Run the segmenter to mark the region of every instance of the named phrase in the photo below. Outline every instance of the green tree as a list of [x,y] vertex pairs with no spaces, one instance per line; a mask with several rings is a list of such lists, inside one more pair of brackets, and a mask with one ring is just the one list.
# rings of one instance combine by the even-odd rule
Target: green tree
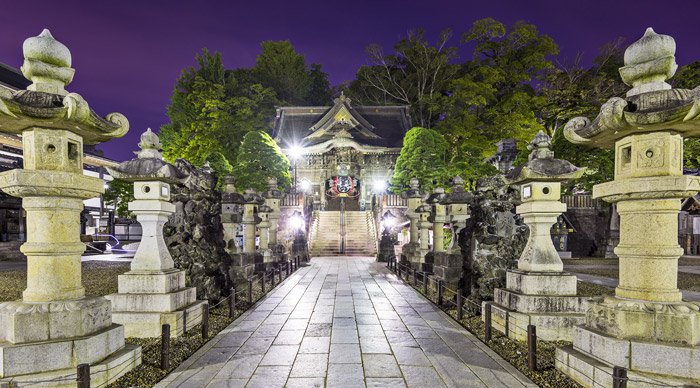
[[108,183],[108,186],[103,195],[104,202],[115,207],[117,216],[123,218],[130,218],[134,216],[128,209],[128,204],[134,200],[134,183],[125,181],[118,179],[114,179]]
[[220,190],[224,188],[224,181],[222,178],[229,174],[231,174],[233,170],[232,166],[226,158],[219,152],[212,152],[206,157],[206,161],[208,161],[211,168],[214,172],[218,178],[218,182],[217,186]]
[[[674,76],[669,82],[674,88],[693,89],[700,86],[700,60],[679,68],[679,69]],[[700,138],[686,138],[684,141],[684,167],[693,168],[700,168]]]
[[240,81],[235,78],[237,73],[225,70],[219,53],[212,54],[206,49],[196,56],[198,67],[188,67],[177,81],[168,111],[170,123],[161,127],[161,138],[165,159],[171,162],[180,157],[188,160],[198,166],[202,166],[207,156],[213,152],[219,152],[229,161],[235,160],[240,144],[240,140],[247,132],[265,128],[270,113],[270,106],[274,99],[274,91],[257,84],[242,86]]
[[444,187],[448,171],[447,164],[445,160],[448,144],[441,134],[433,130],[419,127],[414,127],[406,133],[401,151],[396,163],[391,183],[391,191],[398,194],[408,189],[412,178],[418,178],[422,190],[431,190],[439,185]]
[[484,162],[483,151],[475,146],[467,142],[463,142],[459,147],[455,156],[452,157],[449,163],[449,176],[452,177],[459,175],[467,184],[466,189],[474,189],[477,179],[484,177],[492,176],[498,174],[499,170],[493,166]]
[[451,155],[455,156],[463,143],[469,143],[473,151],[482,150],[482,157],[494,152],[496,141],[509,138],[520,140],[519,147],[523,147],[539,130],[544,128],[537,114],[546,101],[534,88],[552,68],[551,58],[559,52],[557,46],[550,37],[538,33],[535,26],[519,22],[509,28],[497,21],[489,18],[475,22],[470,30],[462,36],[461,42],[475,44],[473,59],[463,63],[459,72],[449,84],[446,93],[441,96],[440,109],[442,119],[435,128],[445,135],[450,144]]
[[328,74],[322,71],[322,65],[313,63],[307,67],[305,56],[296,52],[290,42],[286,41],[266,41],[261,43],[262,50],[256,59],[256,63],[252,71],[254,82],[273,89],[276,93],[280,105],[328,105],[332,97]]
[[380,46],[376,44],[369,45],[366,50],[373,65],[360,67],[356,75],[356,79],[347,86],[347,94],[360,104],[397,105],[410,105],[413,122],[420,127],[431,128],[440,115],[438,100],[446,91],[448,85],[459,68],[453,61],[457,59],[457,47],[447,46],[452,34],[450,28],[442,31],[438,40],[434,46],[425,39],[425,30],[417,29],[409,32],[408,37],[400,40],[393,46],[394,54],[385,54]]
[[236,177],[237,182],[236,186],[242,192],[251,187],[260,193],[268,188],[268,178],[276,178],[279,185],[282,189],[291,185],[291,180],[289,172],[290,166],[289,160],[282,152],[279,146],[268,134],[263,131],[251,131],[246,134],[241,145],[237,159],[237,162],[233,168],[233,173]]

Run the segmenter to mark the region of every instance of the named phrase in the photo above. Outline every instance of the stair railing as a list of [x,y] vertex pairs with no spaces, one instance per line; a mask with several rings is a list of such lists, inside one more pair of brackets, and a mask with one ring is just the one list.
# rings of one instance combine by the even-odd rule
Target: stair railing
[[345,205],[344,198],[341,198],[340,207],[340,212],[341,234],[341,240],[340,253],[343,254],[345,253]]

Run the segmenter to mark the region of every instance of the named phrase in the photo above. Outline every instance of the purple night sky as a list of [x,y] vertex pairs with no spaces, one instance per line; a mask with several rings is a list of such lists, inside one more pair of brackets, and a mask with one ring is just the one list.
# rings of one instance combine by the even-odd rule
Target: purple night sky
[[[252,67],[263,40],[290,40],[297,52],[307,55],[307,63],[321,62],[333,85],[354,77],[357,69],[368,62],[364,49],[369,43],[378,43],[390,52],[391,45],[413,28],[425,28],[432,43],[441,29],[453,28],[455,45],[475,20],[490,17],[510,25],[519,20],[535,24],[541,33],[551,36],[560,47],[560,57],[572,60],[578,52],[583,52],[586,66],[597,55],[599,46],[623,36],[628,44],[639,38],[650,25],[658,32],[673,36],[678,44],[677,63],[682,66],[700,59],[697,19],[700,4],[697,0],[637,1],[510,0],[480,1],[407,0],[403,1],[213,1],[66,1],[14,1],[3,4],[0,18],[0,62],[19,68],[22,63],[22,42],[28,37],[38,35],[45,27],[71,50],[76,76],[67,90],[81,94],[99,115],[115,112],[124,113],[130,121],[131,131],[124,137],[100,146],[108,157],[120,160],[131,159],[140,134],[149,126],[155,130],[168,121],[166,111],[175,81],[182,69],[195,63],[194,56],[204,47],[222,52],[226,68]],[[463,59],[471,56],[471,48],[463,46],[460,53]]]

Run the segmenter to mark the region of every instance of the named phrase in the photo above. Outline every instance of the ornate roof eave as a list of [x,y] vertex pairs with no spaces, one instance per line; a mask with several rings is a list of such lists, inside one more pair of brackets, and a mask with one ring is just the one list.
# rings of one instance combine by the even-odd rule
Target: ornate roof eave
[[520,166],[515,168],[503,177],[507,184],[522,184],[535,181],[548,182],[562,182],[580,178],[585,173],[586,169],[577,167],[566,161],[555,159],[551,159],[560,163],[562,164],[560,165],[572,168],[573,170],[556,174],[549,174],[533,169],[526,165]]
[[[376,146],[371,146],[359,144],[356,140],[348,138],[334,138],[321,143],[304,147],[302,152],[305,154],[321,154],[329,151],[334,148],[341,147],[351,147],[358,151],[366,153],[375,153],[398,152],[402,149],[400,148],[391,148]],[[289,152],[289,150],[285,150],[285,154]]]
[[380,139],[381,137],[372,131],[376,128],[353,109],[344,96],[336,99],[333,107],[315,124],[309,129],[313,132],[306,138],[314,138],[322,136],[334,126],[339,123],[336,119],[336,115],[344,109],[349,115],[351,126],[359,131],[366,136],[372,138]]
[[0,88],[0,125],[5,133],[21,134],[23,130],[30,128],[44,125],[51,128],[68,130],[82,137],[85,144],[96,144],[123,136],[128,132],[129,124],[125,116],[119,113],[111,113],[101,118],[92,110],[81,96],[75,93],[71,93],[65,96],[42,92],[25,90],[13,93]]

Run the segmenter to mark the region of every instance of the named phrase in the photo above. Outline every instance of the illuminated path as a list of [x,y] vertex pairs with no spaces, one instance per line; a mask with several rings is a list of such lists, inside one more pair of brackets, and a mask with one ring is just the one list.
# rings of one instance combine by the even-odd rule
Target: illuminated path
[[265,387],[341,387],[346,388],[365,387],[537,387],[533,383],[411,288],[400,281],[373,258],[343,257],[313,258],[311,265],[300,269],[202,348],[156,387]]

